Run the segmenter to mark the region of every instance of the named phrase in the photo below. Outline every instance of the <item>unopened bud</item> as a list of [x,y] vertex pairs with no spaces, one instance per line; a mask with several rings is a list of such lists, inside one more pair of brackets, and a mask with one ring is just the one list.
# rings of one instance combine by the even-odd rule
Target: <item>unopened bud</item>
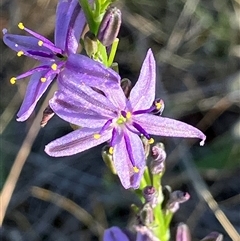
[[116,38],[119,32],[119,31],[121,24],[121,11],[115,7],[111,7],[109,8],[108,8],[105,14],[99,27],[98,33],[97,36],[98,40],[105,46],[110,46]]
[[176,239],[176,241],[191,241],[191,237],[189,229],[187,225],[183,223],[180,223],[177,228]]
[[97,40],[96,36],[92,33],[91,32],[87,32],[84,36],[84,47],[86,51],[87,55],[91,57],[92,56],[97,52],[98,48]]
[[140,211],[138,216],[138,220],[140,225],[147,226],[151,225],[154,221],[154,214],[152,206],[148,203],[146,203]]
[[54,113],[50,106],[47,106],[43,112],[42,121],[41,119],[40,126],[43,127],[48,123],[48,122],[54,115]]
[[150,163],[150,169],[152,174],[157,175],[163,172],[165,167],[166,154],[164,146],[162,143],[158,143],[152,147],[152,159]]
[[127,98],[129,97],[130,92],[132,88],[132,84],[130,80],[126,78],[124,78],[122,79],[120,85],[121,83],[121,88],[122,88],[124,93]]
[[174,213],[179,209],[180,203],[183,203],[187,201],[190,197],[189,193],[180,191],[181,190],[176,190],[178,191],[175,191],[170,194],[170,198],[167,204],[167,209],[171,211],[173,213]]
[[202,241],[222,241],[223,239],[223,235],[217,232],[211,232],[211,233],[201,240]]
[[104,161],[107,166],[111,171],[113,174],[117,174],[113,161],[113,157],[109,150],[110,150],[109,146],[107,145],[103,147],[102,151],[101,155],[102,153],[102,157]]
[[146,202],[147,203],[148,203],[153,207],[155,207],[157,205],[158,199],[156,189],[152,186],[146,186],[143,190],[143,196]]

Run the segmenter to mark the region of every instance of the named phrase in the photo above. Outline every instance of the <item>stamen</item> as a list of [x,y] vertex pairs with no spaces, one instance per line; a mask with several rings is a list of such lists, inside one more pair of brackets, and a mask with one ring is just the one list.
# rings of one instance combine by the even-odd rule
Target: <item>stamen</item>
[[43,46],[43,41],[39,40],[38,43],[38,44],[40,47]]
[[156,102],[155,105],[157,110],[160,110],[162,106],[162,103],[158,102]]
[[126,117],[125,119],[122,115],[117,119],[116,123],[117,121],[117,125],[118,123],[119,125],[125,123],[126,121]]
[[18,58],[19,57],[25,54],[24,53],[23,51],[19,51],[17,54]]
[[25,28],[22,22],[21,21],[18,25],[19,29],[23,30]]
[[152,138],[151,137],[148,141],[149,144],[153,144],[154,143],[154,139]]
[[55,71],[56,71],[58,66],[57,67],[57,63],[56,65],[55,63],[51,65],[51,68]]
[[126,114],[126,118],[129,119],[130,119],[132,115],[131,112],[127,112]]
[[102,136],[98,133],[96,135],[95,133],[93,137],[95,138],[93,139],[98,139]]
[[46,83],[47,78],[43,77],[39,80],[42,80],[40,81],[44,83],[45,81]]
[[139,171],[139,169],[135,166],[134,165],[133,169],[135,173],[138,173]]
[[109,149],[109,153],[112,155],[114,150],[113,147],[110,147]]
[[14,77],[13,76],[10,80],[10,82],[11,84],[15,84],[17,79]]

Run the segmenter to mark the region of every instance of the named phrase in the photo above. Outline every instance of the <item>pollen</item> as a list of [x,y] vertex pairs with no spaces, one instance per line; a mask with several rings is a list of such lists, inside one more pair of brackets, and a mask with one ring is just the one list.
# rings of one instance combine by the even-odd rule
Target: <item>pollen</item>
[[38,43],[39,46],[43,46],[43,41],[39,40]]
[[18,58],[19,57],[25,54],[24,53],[23,51],[19,51],[17,54]]
[[154,143],[154,139],[152,138],[151,137],[148,141],[149,144],[153,144]]
[[156,105],[155,106],[157,110],[160,110],[162,106],[162,103],[158,102],[154,104]]
[[126,118],[129,119],[131,118],[132,114],[129,112],[126,113]]
[[25,28],[22,22],[21,21],[18,25],[19,29],[23,30]]
[[121,125],[122,124],[126,122],[126,117],[125,119],[122,115],[117,119],[116,123],[117,121],[117,124]]
[[47,79],[44,77],[43,76],[40,80],[42,81],[40,82],[44,82],[42,83],[46,82]]
[[139,169],[135,166],[134,165],[133,169],[135,173],[138,173],[139,171]]
[[51,68],[55,71],[57,70],[57,64],[53,63],[55,64],[52,64]]
[[94,134],[94,139],[98,139],[102,136],[101,135],[97,133],[98,134]]
[[114,150],[113,147],[110,147],[109,149],[109,153],[112,155]]
[[16,82],[16,78],[14,77],[13,76],[10,80],[11,85],[12,84],[15,84]]

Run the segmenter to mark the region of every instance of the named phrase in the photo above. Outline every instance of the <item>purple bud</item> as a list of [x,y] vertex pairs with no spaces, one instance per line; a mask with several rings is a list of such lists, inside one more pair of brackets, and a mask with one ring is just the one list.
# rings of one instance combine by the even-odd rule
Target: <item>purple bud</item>
[[54,113],[50,106],[47,106],[43,112],[42,121],[41,119],[40,126],[43,127],[48,123],[48,122],[54,115]]
[[211,233],[201,240],[202,241],[222,241],[223,239],[223,235],[217,232],[211,232]]
[[187,201],[188,199],[189,201],[190,196],[187,192],[183,192],[179,190],[178,190],[176,191],[175,191],[170,194],[170,198],[167,204],[167,209],[171,211],[173,213],[175,213],[179,208],[180,203],[183,203]]
[[146,186],[143,190],[143,196],[145,199],[146,203],[148,203],[153,207],[155,207],[157,204],[157,198],[158,200],[156,189],[152,186]]
[[121,81],[121,87],[123,90],[126,97],[128,98],[131,90],[132,88],[132,84],[130,80],[126,78],[123,78]]
[[153,208],[149,203],[145,203],[139,212],[138,217],[139,224],[145,226],[149,226],[153,223],[154,219],[154,215]]
[[177,228],[176,239],[176,241],[191,241],[191,237],[189,229],[187,225],[183,223],[180,223]]
[[105,46],[110,46],[116,38],[119,32],[119,31],[121,24],[121,11],[115,7],[112,7],[108,8],[103,18],[98,31],[97,37],[101,43]]
[[165,167],[166,153],[164,149],[164,145],[161,143],[157,143],[156,145],[152,147],[152,159],[150,163],[150,169],[152,174],[157,175],[163,172]]

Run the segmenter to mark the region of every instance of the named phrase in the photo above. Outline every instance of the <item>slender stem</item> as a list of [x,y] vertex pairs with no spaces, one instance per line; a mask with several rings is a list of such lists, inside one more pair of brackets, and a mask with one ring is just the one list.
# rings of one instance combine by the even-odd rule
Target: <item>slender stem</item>
[[119,41],[119,40],[120,39],[116,38],[113,43],[111,49],[108,60],[108,67],[111,66],[114,60],[116,53]]

